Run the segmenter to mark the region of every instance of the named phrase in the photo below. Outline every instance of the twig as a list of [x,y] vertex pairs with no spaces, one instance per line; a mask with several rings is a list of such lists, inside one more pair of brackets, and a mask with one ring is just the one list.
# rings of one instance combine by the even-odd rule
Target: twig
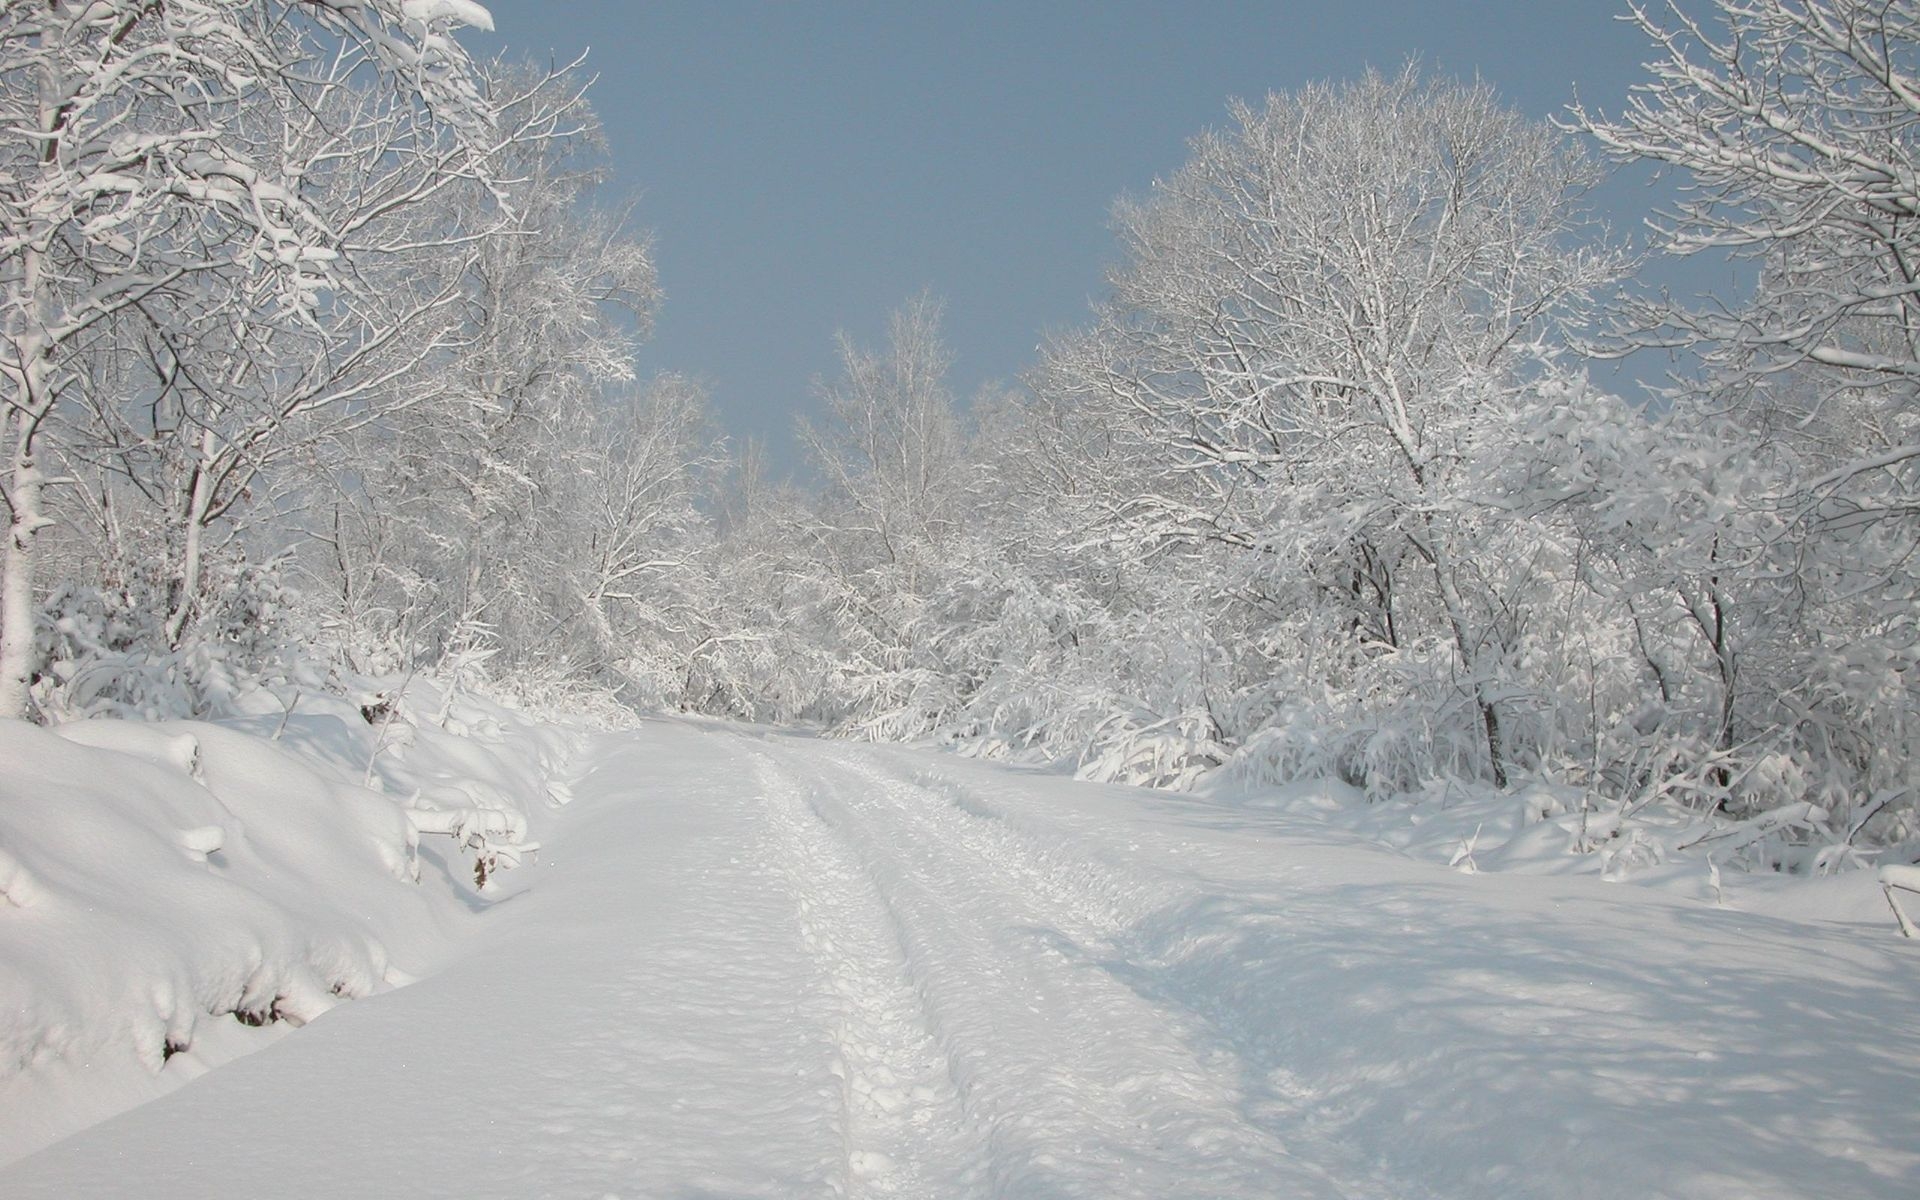
[[301,690],[297,688],[292,693],[291,699],[283,703],[283,714],[270,740],[276,742],[280,740],[289,721],[301,697]]
[[369,757],[362,786],[373,787],[375,767],[379,753],[386,747],[388,732],[399,711],[401,700],[415,675],[416,668],[409,673],[398,690],[394,692],[387,704],[387,709],[377,737]]

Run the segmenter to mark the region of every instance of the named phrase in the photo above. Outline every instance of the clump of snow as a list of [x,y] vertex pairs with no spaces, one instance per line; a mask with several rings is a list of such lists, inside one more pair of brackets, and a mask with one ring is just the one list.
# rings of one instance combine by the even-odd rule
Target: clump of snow
[[578,744],[575,736],[486,702],[415,679],[396,694],[395,714],[377,728],[361,716],[358,700],[307,692],[289,707],[259,692],[255,712],[225,722],[84,720],[49,728],[0,721],[0,1070],[0,1158],[12,1158],[167,1089],[342,1002],[392,987],[432,970],[498,885],[495,875],[538,847],[528,837],[530,818],[547,808]]
[[495,29],[490,12],[482,5],[469,0],[403,0],[401,7],[405,18],[426,24],[442,18],[448,19],[455,23],[487,31]]

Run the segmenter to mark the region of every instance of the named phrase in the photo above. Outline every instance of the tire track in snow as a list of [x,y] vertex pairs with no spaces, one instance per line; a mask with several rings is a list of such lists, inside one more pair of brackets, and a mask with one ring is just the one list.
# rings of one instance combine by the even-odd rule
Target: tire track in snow
[[1149,876],[1137,865],[1122,866],[1105,859],[1083,841],[1059,831],[1041,829],[995,807],[986,799],[935,770],[884,770],[881,750],[852,753],[838,749],[827,752],[842,769],[856,773],[889,798],[902,818],[913,821],[930,836],[947,842],[1003,878],[1008,890],[1086,945],[1107,945],[1133,931],[1151,914],[1182,898],[1183,893],[1169,881]]
[[1237,1059],[1200,1048],[1189,1018],[1141,996],[1110,969],[1122,958],[1115,944],[1140,918],[1176,895],[1171,884],[1121,869],[1011,820],[953,784],[878,767],[873,752],[788,744],[783,751],[793,774],[814,779],[812,806],[873,883],[891,916],[924,1005],[926,1027],[950,1062],[957,1095],[970,1120],[986,1133],[990,1195],[1103,1198],[1160,1195],[1168,1178],[1192,1178],[1205,1195],[1221,1197],[1332,1197],[1352,1194],[1307,1162],[1294,1160],[1274,1133],[1247,1118]]
[[927,1197],[978,1193],[984,1149],[965,1115],[952,1082],[952,1068],[926,1026],[923,1004],[897,919],[873,883],[828,826],[807,782],[779,768],[768,756],[755,751],[752,771],[765,801],[771,849],[790,878],[801,936],[819,962],[823,987],[841,1014],[834,1035],[840,1058],[834,1069],[842,1083],[839,1127],[844,1146],[845,1173],[840,1194],[855,1197]]

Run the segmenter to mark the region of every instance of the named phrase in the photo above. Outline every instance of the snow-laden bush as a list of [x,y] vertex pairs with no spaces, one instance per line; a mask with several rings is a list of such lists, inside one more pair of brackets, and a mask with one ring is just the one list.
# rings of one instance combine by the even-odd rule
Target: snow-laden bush
[[[930,660],[960,683],[932,732],[966,753],[983,756],[1072,761],[1085,778],[1176,788],[1186,786],[1223,760],[1223,715],[1233,709],[1236,694],[1227,659],[1205,617],[1171,591],[1148,603],[1113,592],[1105,597],[1068,578],[1043,583],[1021,568],[982,553],[933,597],[929,625],[942,631],[929,642]],[[1134,582],[1151,589],[1150,578]]]
[[231,556],[210,563],[194,617],[172,643],[164,630],[171,581],[163,571],[139,563],[116,573],[116,583],[71,581],[54,588],[38,613],[40,670],[31,691],[39,716],[52,722],[100,715],[147,720],[235,715],[242,695],[262,689],[285,691],[316,685],[330,667],[323,645],[316,642],[303,598],[285,581],[282,558],[253,564]]
[[1479,781],[1485,774],[1485,742],[1472,691],[1460,686],[1461,669],[1449,643],[1434,637],[1401,649],[1380,649],[1350,658],[1340,672],[1340,687],[1297,657],[1279,663],[1283,678],[1260,689],[1262,715],[1246,737],[1239,739],[1227,761],[1229,779],[1245,786],[1282,786],[1303,780],[1334,779],[1381,803],[1438,783]]

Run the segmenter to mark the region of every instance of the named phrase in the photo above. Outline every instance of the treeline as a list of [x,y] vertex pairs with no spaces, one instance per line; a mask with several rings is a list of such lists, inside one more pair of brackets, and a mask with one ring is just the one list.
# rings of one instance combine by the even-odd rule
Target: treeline
[[[1656,60],[1617,116],[1573,107],[1560,127],[1514,113],[1489,88],[1402,71],[1241,104],[1147,195],[1115,209],[1122,257],[1086,327],[1052,341],[1020,387],[955,403],[936,301],[909,303],[879,349],[847,344],[802,439],[816,486],[784,486],[713,432],[694,383],[633,377],[632,350],[656,295],[644,240],[593,202],[591,121],[570,77],[471,67],[477,121],[399,88],[378,64],[339,99],[349,113],[405,115],[408,138],[287,158],[320,236],[292,246],[286,280],[229,248],[261,228],[178,217],[165,230],[216,266],[140,290],[56,351],[42,425],[47,550],[31,688],[39,712],[200,705],[327,646],[359,670],[470,670],[522,689],[590,684],[638,705],[823,725],[853,737],[939,737],[981,753],[1069,759],[1093,777],[1179,786],[1217,768],[1257,781],[1336,777],[1382,800],[1460,784],[1577,796],[1595,845],[1639,813],[1739,820],[1768,836],[1735,840],[1754,865],[1824,870],[1876,852],[1914,856],[1915,703],[1920,213],[1920,3],[1722,0],[1697,24],[1638,16]],[[1660,252],[1740,254],[1755,272],[1751,293],[1688,303],[1636,287],[1637,263],[1590,218],[1584,199],[1609,159],[1670,166],[1689,189],[1656,226]],[[60,306],[84,309],[120,247],[122,195],[102,186],[64,217]],[[1678,376],[1653,400],[1608,396],[1586,377],[1595,359],[1650,346],[1683,352]],[[9,381],[32,375],[31,263],[10,249]],[[299,146],[266,115],[248,146]],[[13,147],[10,179],[31,178],[35,151]],[[7,494],[19,530],[23,481],[18,454]],[[4,102],[34,112],[11,65]]]

